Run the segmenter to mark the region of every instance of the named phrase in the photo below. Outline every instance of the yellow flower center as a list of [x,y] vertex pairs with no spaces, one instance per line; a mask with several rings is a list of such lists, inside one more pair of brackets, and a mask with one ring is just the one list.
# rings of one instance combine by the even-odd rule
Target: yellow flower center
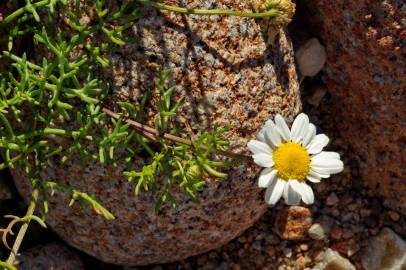
[[277,149],[273,151],[273,160],[276,168],[280,177],[285,180],[293,179],[300,180],[304,180],[308,173],[310,168],[310,156],[305,148],[299,144],[294,142],[286,142],[281,144]]

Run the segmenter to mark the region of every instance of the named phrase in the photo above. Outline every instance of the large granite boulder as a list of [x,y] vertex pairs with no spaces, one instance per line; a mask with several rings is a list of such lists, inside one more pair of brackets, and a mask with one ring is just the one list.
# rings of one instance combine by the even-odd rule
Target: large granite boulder
[[389,206],[400,209],[406,213],[406,149],[406,79],[405,72],[406,68],[405,53],[406,26],[405,22],[406,8],[403,0],[388,0],[384,1],[368,0],[353,1],[305,0],[298,1],[299,11],[310,24],[313,33],[319,36],[326,47],[328,57],[323,78],[333,97],[331,111],[336,121],[335,125],[345,141],[353,150],[350,154],[356,162],[354,166],[358,164],[362,180],[377,194],[384,196]]
[[[252,19],[215,16],[207,17],[176,15],[171,13],[149,10],[132,29],[132,33],[139,41],[133,44],[128,44],[112,56],[115,62],[111,101],[125,100],[137,103],[144,91],[153,88],[159,64],[173,69],[173,82],[177,87],[177,96],[186,96],[186,102],[178,118],[188,132],[194,133],[212,126],[215,122],[221,125],[230,124],[232,128],[228,135],[236,151],[248,152],[245,144],[253,138],[267,119],[281,112],[290,122],[301,109],[300,97],[291,44],[287,35],[282,31],[278,41],[271,47],[266,44],[259,22]],[[70,185],[95,195],[117,218],[109,222],[78,205],[68,207],[69,199],[67,195],[57,191],[51,198],[47,222],[60,237],[73,246],[106,262],[128,265],[141,265],[168,262],[178,260],[219,247],[237,236],[258,220],[267,208],[264,202],[262,191],[257,188],[256,181],[260,168],[249,161],[232,169],[227,180],[209,182],[207,188],[199,194],[200,203],[193,203],[182,193],[175,193],[176,198],[180,203],[176,210],[166,206],[158,214],[155,210],[155,202],[151,193],[145,192],[136,197],[133,192],[134,184],[129,184],[123,175],[124,165],[119,163],[117,167],[102,166],[96,162],[83,164],[75,159],[63,166],[57,160],[51,161],[51,166],[41,174],[46,179]],[[250,4],[243,0],[203,1],[186,1],[189,7],[214,8],[230,8],[250,10]],[[25,176],[14,170],[15,181],[24,198],[29,198],[30,186]]]

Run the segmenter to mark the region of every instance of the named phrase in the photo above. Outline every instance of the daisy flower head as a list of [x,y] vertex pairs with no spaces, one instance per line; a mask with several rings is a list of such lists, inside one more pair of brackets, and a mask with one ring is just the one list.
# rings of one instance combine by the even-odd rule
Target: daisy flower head
[[281,114],[276,115],[275,120],[268,120],[258,134],[256,138],[248,143],[249,150],[253,153],[253,159],[256,164],[265,168],[260,174],[257,185],[261,188],[266,188],[265,201],[269,204],[274,206],[283,195],[286,204],[291,205],[299,205],[301,200],[306,204],[312,204],[314,200],[313,190],[306,182],[320,183],[321,179],[330,177],[331,174],[340,173],[343,169],[343,163],[340,159],[340,155],[335,152],[322,151],[324,147],[328,144],[329,138],[324,134],[320,134],[316,135],[316,127],[312,124],[306,114],[302,113],[296,117],[290,130]]

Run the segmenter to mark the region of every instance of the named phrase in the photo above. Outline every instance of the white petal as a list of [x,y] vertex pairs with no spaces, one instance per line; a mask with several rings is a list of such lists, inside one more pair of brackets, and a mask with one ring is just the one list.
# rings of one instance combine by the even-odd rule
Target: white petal
[[315,170],[310,169],[309,174],[307,175],[309,175],[316,178],[329,178],[330,176],[330,174],[326,173],[321,173],[313,171]]
[[303,141],[303,146],[307,147],[309,143],[313,140],[316,135],[316,128],[311,122],[308,127],[307,133],[305,135]]
[[261,188],[265,188],[269,187],[276,178],[277,174],[277,171],[272,168],[265,168],[261,173],[258,180],[258,186]]
[[272,155],[268,154],[260,153],[258,154],[254,154],[253,156],[254,162],[258,165],[262,167],[264,167],[268,168],[273,166],[274,164],[273,160]]
[[307,115],[303,113],[302,113],[298,115],[294,121],[291,131],[291,140],[297,142],[301,141],[304,137],[308,129],[309,123],[309,119]]
[[312,204],[314,201],[314,195],[312,190],[311,187],[306,184],[307,183],[296,181],[298,180],[289,180],[290,184],[295,191],[301,195],[302,199],[305,204]]
[[320,135],[316,135],[306,148],[310,154],[316,154],[321,152],[324,147],[328,144],[329,140],[329,138],[324,134],[318,134]]
[[328,174],[333,174],[341,172],[343,170],[344,166],[342,161],[338,159],[324,158],[319,158],[317,159],[312,159],[311,164],[311,169],[317,172]]
[[264,138],[265,130],[263,127],[260,132],[257,134],[256,138],[258,141],[265,142],[265,136]]
[[281,136],[285,141],[289,141],[290,139],[290,131],[283,117],[279,114],[278,113],[275,117],[275,123],[277,127],[279,132],[280,132]]
[[336,152],[327,151],[323,151],[318,154],[312,156],[312,160],[322,158],[322,159],[326,158],[331,159],[340,159],[340,155]]
[[269,119],[265,122],[264,127],[265,128],[269,126],[269,125],[274,124],[274,121],[271,119]]
[[286,204],[289,205],[296,205],[300,204],[301,197],[300,194],[295,191],[290,185],[290,181],[289,181],[285,184],[283,196]]
[[251,140],[247,145],[250,151],[254,154],[256,154],[263,153],[272,155],[272,151],[270,147],[265,143],[260,141],[255,140]]
[[303,189],[304,191],[302,195],[302,199],[305,204],[313,204],[314,202],[314,195],[313,191],[311,187],[305,183],[302,183]]
[[265,131],[265,137],[266,143],[275,148],[279,146],[281,142],[281,136],[276,126],[273,122],[272,122],[268,124]]
[[319,176],[317,176],[309,174],[309,175],[306,176],[307,179],[311,182],[315,183],[319,183],[321,181],[321,177]]
[[265,200],[268,204],[272,205],[276,204],[281,197],[283,192],[286,181],[279,179],[277,179],[277,180],[273,182],[271,186],[268,187],[265,196]]
[[271,120],[273,119],[268,119],[265,123],[264,125],[259,132],[256,137],[259,141],[265,142],[265,132],[267,128],[270,124],[274,124],[275,123]]

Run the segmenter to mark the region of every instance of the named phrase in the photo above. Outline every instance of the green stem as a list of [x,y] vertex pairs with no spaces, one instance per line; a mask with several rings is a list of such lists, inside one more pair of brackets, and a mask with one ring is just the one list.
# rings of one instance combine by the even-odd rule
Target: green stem
[[[5,25],[6,25],[16,19],[26,11],[27,11],[26,6],[23,7],[17,10],[5,18],[4,20],[0,25],[0,26]],[[50,0],[42,0],[44,1],[40,1],[33,4],[31,5],[35,8],[37,8],[45,6],[49,4]]]
[[38,136],[50,135],[67,136],[72,136],[70,135],[72,134],[67,131],[62,129],[50,128],[45,128],[45,129],[27,133],[16,136],[17,140],[25,140]]
[[2,170],[8,167],[10,163],[11,164],[12,164],[17,161],[22,157],[22,154],[20,154],[11,159],[9,163],[0,163],[0,170]]
[[5,268],[3,269],[13,270],[17,270],[17,268],[15,268],[15,267],[8,264],[2,261],[0,261],[0,267]]
[[168,5],[148,0],[138,0],[138,2],[151,4],[154,7],[159,9],[186,14],[205,15],[227,15],[243,17],[258,18],[275,17],[279,14],[277,10],[272,9],[266,12],[257,13],[249,12],[243,12],[234,10],[218,9],[197,9],[185,8],[177,6]]
[[[21,226],[11,251],[6,263],[12,266],[14,262],[19,249],[26,233],[29,225],[30,219]],[[39,194],[39,190],[35,187],[32,192],[32,197],[26,213],[26,216],[32,216],[34,213]]]

